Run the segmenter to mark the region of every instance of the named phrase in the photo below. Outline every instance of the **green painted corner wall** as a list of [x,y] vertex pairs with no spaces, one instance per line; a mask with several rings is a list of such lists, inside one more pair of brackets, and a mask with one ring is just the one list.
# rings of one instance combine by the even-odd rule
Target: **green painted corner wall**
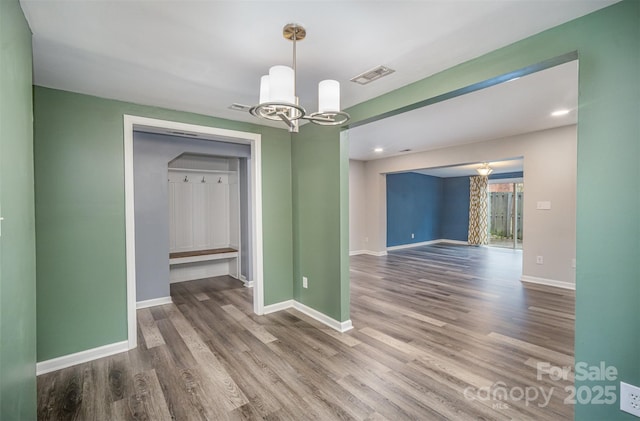
[[[308,124],[301,127],[300,132],[292,136],[293,200],[294,264],[294,299],[338,321],[345,321],[349,319],[348,226],[348,151],[338,129]],[[302,276],[308,277],[309,285],[307,289],[302,287]]]
[[[596,383],[619,387],[619,381],[640,385],[640,338],[637,327],[640,321],[640,240],[640,167],[637,163],[640,153],[640,1],[626,0],[599,11],[551,29],[346,110],[353,116],[353,125],[436,96],[574,51],[579,54],[578,166],[577,189],[577,268],[575,361],[597,366],[601,361],[618,368],[619,375],[617,381]],[[618,402],[613,405],[577,404],[575,412],[575,420],[630,420],[635,418],[620,411]],[[616,216],[608,223],[602,223],[602,217],[613,212]],[[576,387],[592,387],[594,382],[578,381]]]
[[33,184],[33,156],[31,32],[17,0],[2,0],[0,4],[0,209],[3,219],[0,240],[0,420],[36,420],[36,325],[35,234]]
[[350,231],[349,222],[349,193],[349,155],[348,132],[341,131],[339,140],[340,144],[340,243],[340,265],[341,287],[340,291],[341,313],[340,321],[345,321],[350,320],[350,280],[349,235]]
[[263,194],[263,235],[264,239],[263,260],[265,282],[264,295],[264,304],[269,305],[293,299],[293,266],[292,165],[292,149],[291,135],[284,130],[261,127],[263,148],[262,154]]
[[126,313],[125,230],[123,140],[123,114],[170,120],[262,134],[264,283],[266,304],[292,298],[291,155],[291,137],[286,131],[199,115],[145,106],[35,86],[34,91],[34,137],[37,276],[37,359],[41,361],[125,340],[127,336]]

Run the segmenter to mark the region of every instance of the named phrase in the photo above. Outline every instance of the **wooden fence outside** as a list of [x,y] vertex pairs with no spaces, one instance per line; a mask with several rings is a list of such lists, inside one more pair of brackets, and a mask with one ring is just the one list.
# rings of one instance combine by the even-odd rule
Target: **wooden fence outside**
[[[501,238],[513,238],[513,232],[512,217],[514,196],[513,192],[493,192],[489,194],[489,227],[491,236]],[[517,239],[522,240],[522,226],[523,192],[517,192],[517,207],[516,211],[517,219]]]

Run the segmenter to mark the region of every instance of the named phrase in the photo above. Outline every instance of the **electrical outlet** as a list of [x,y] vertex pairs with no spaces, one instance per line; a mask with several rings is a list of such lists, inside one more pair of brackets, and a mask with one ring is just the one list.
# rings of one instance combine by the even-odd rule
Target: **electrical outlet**
[[304,275],[302,279],[303,287],[304,288],[308,288],[308,278],[305,276]]
[[413,233],[411,233],[411,238],[414,239],[415,238],[415,234]]
[[542,265],[544,263],[543,256],[537,256],[536,259],[536,264]]
[[631,414],[637,417],[640,417],[640,388],[620,381],[620,410]]

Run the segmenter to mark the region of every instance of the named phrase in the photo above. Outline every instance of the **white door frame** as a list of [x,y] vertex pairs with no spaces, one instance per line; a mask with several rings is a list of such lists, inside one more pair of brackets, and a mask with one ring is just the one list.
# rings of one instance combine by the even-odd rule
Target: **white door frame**
[[264,302],[263,279],[262,206],[261,138],[260,134],[176,122],[129,115],[124,114],[123,118],[124,126],[124,159],[125,191],[125,217],[127,302],[128,347],[133,350],[137,345],[136,296],[135,221],[133,145],[134,129],[145,129],[159,133],[167,133],[175,131],[197,134],[227,142],[249,144],[251,148],[251,201],[252,205],[250,231],[252,251],[252,277],[254,288],[253,294],[254,312],[259,315],[263,314]]

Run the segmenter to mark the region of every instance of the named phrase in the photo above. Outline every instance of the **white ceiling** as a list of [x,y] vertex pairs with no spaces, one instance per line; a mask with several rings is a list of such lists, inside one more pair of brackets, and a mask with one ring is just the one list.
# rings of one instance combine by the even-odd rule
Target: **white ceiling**
[[[349,130],[350,159],[372,160],[401,154],[402,150],[409,149],[415,152],[477,142],[573,124],[577,123],[578,83],[578,61],[574,61],[507,82],[358,127]],[[551,117],[551,111],[567,108],[571,113],[561,117]],[[380,147],[385,151],[379,153],[373,150]]]
[[[180,1],[20,0],[33,34],[34,64],[34,82],[38,85],[138,103],[194,112],[237,120],[262,123],[248,114],[227,109],[234,102],[252,105],[258,100],[259,79],[271,65],[291,63],[291,43],[282,38],[281,29],[288,22],[302,23],[307,29],[307,37],[298,47],[298,92],[303,106],[314,112],[316,108],[316,85],[321,79],[334,78],[342,82],[342,104],[346,108],[616,2],[612,0],[563,0],[547,1],[525,0],[483,0],[375,1],[353,0],[329,1]],[[377,65],[384,65],[397,70],[392,75],[365,86],[349,83],[350,78]]]

